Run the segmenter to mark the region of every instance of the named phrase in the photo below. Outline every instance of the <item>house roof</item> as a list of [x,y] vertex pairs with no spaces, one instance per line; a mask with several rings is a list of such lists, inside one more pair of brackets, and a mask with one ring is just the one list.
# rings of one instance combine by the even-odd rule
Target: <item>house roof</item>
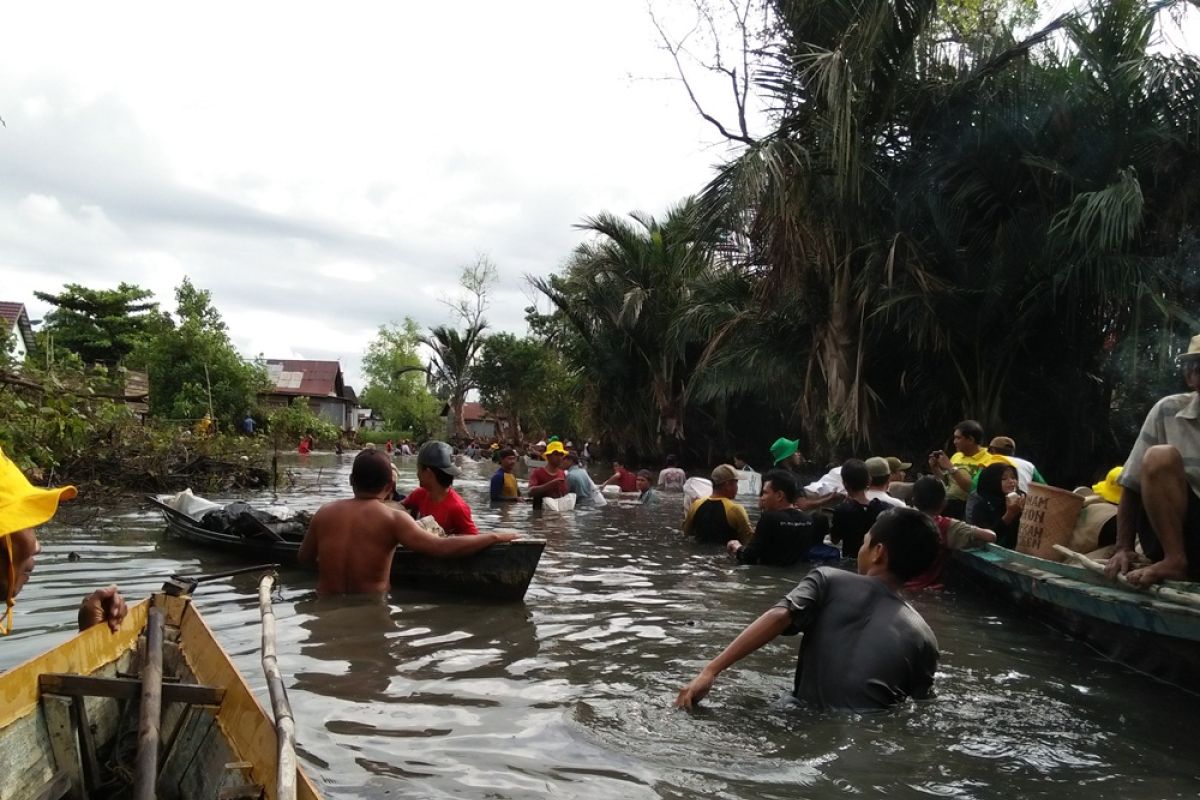
[[[475,402],[466,402],[463,406],[463,412],[464,422],[472,422],[496,420],[497,416],[485,408],[481,403]],[[440,416],[444,417],[448,416],[450,412],[448,403],[444,403],[441,412]]]
[[32,325],[23,303],[6,301],[0,301],[0,320],[7,324],[0,325],[0,334],[5,334],[9,329],[17,327],[25,343],[26,349],[32,352],[34,345]]
[[266,359],[266,365],[269,377],[273,385],[270,394],[312,397],[329,397],[343,399],[345,388],[339,362],[333,361]]

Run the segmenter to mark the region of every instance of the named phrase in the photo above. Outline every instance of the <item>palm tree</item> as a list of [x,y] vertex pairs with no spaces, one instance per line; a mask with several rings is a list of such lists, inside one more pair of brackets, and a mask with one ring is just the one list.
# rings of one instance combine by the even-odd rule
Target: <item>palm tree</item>
[[431,354],[430,373],[437,393],[445,398],[454,421],[455,431],[458,436],[465,438],[469,436],[463,415],[463,408],[468,392],[475,387],[473,369],[476,357],[484,341],[482,334],[487,325],[481,321],[462,331],[444,326],[438,326],[431,329],[429,335],[420,337],[420,342],[429,347]]
[[585,375],[592,379],[594,415],[621,446],[663,450],[684,440],[689,377],[689,340],[665,335],[669,327],[687,305],[694,287],[704,282],[713,269],[712,243],[698,236],[695,204],[690,199],[669,212],[663,222],[641,213],[630,214],[631,222],[606,213],[585,219],[578,227],[594,234],[596,238],[578,247],[568,263],[564,278],[532,280],[534,286],[548,297],[578,338]]

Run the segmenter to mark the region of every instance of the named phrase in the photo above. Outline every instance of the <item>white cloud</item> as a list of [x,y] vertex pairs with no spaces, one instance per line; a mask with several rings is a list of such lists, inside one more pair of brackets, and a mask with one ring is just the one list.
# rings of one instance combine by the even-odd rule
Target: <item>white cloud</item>
[[315,3],[211,4],[200,10],[155,3],[72,6],[70,26],[54,5],[27,4],[7,9],[8,44],[0,51],[0,117],[0,173],[0,295],[37,306],[32,290],[56,291],[65,281],[112,287],[122,280],[144,285],[169,309],[182,275],[209,291],[245,354],[340,356],[353,384],[361,385],[358,361],[378,326],[410,315],[424,326],[450,321],[441,300],[454,287],[462,265],[487,252],[502,275],[489,317],[496,329],[523,329],[523,275],[555,270],[582,236],[572,225],[601,210],[660,212],[706,182],[721,150],[676,83],[652,80],[669,70],[641,0],[598,4],[552,2],[428,4],[364,3],[344,8]]

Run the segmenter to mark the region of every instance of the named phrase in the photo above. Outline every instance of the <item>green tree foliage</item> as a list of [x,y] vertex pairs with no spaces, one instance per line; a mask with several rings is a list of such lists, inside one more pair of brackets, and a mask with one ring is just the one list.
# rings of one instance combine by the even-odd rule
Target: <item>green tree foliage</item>
[[[584,221],[580,227],[595,236],[574,251],[561,276],[532,280],[535,287],[553,302],[558,320],[555,336],[561,341],[573,365],[589,382],[588,408],[593,420],[607,431],[620,448],[671,449],[684,438],[690,379],[697,343],[688,330],[671,328],[691,302],[695,289],[714,279],[714,242],[699,225],[695,204],[689,201],[672,210],[662,222],[643,214],[632,214],[632,223],[606,213]],[[554,324],[535,321],[535,331]]]
[[[1178,385],[1168,354],[1179,349],[1200,296],[1195,242],[1200,181],[1200,60],[1156,43],[1157,15],[1182,3],[1096,2],[1021,40],[1013,35],[1025,5],[1000,4],[994,24],[966,3],[940,7],[931,0],[770,0],[755,82],[769,110],[771,132],[741,148],[700,194],[691,232],[680,236],[716,259],[690,279],[682,268],[661,315],[639,332],[636,322],[649,300],[632,279],[607,286],[608,272],[586,270],[578,255],[539,288],[555,303],[556,315],[540,327],[589,381],[588,394],[613,406],[596,420],[617,442],[631,438],[644,448],[667,439],[637,412],[637,398],[654,398],[662,420],[671,418],[661,398],[683,398],[683,418],[711,419],[718,429],[744,424],[745,405],[804,432],[811,448],[830,457],[886,447],[918,457],[940,441],[956,419],[976,417],[991,431],[1010,434],[1054,473],[1079,480],[1116,462],[1129,445],[1128,421],[1145,413],[1144,387]],[[704,450],[693,421],[686,432],[693,450]],[[946,40],[946,29],[968,23],[971,33]],[[635,255],[623,272],[630,274],[653,260]],[[701,425],[703,440],[720,437]]]
[[558,405],[569,399],[559,396],[551,380],[556,354],[542,342],[531,338],[519,338],[507,332],[489,335],[483,342],[475,375],[482,404],[489,409],[506,417],[514,437],[521,440],[524,432],[535,429],[546,422],[545,406]]
[[267,429],[274,446],[278,449],[289,449],[294,448],[304,435],[312,435],[318,447],[330,446],[340,438],[342,431],[338,426],[320,417],[312,410],[307,397],[296,397],[287,405],[271,409],[267,414]]
[[402,326],[394,324],[381,326],[375,338],[368,347],[362,363],[367,385],[361,395],[361,403],[379,413],[384,419],[389,430],[408,430],[419,436],[432,434],[438,427],[438,414],[440,403],[429,391],[426,366],[422,362],[417,350],[422,338],[418,327],[412,319],[406,318]]
[[77,284],[66,284],[58,294],[34,292],[35,297],[55,307],[46,316],[44,332],[57,349],[75,353],[87,364],[118,365],[146,339],[160,317],[157,313],[157,303],[149,300],[154,293],[135,285],[122,282],[116,289],[93,289]]
[[198,419],[210,411],[210,400],[214,418],[223,426],[233,428],[246,410],[257,407],[257,394],[270,386],[263,364],[244,361],[233,345],[218,311],[212,304],[210,291],[197,289],[186,276],[176,291],[178,321],[165,324],[135,356],[145,365],[149,374],[151,411],[155,416],[179,420]]

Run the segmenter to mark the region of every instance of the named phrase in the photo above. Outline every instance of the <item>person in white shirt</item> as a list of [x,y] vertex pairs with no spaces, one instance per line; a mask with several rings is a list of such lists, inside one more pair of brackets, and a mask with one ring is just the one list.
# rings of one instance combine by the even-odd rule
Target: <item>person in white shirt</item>
[[657,485],[661,489],[682,492],[684,483],[688,477],[682,469],[677,466],[677,458],[673,455],[668,455],[665,460],[665,467],[659,472]]
[[877,499],[894,507],[905,507],[905,503],[889,494],[887,490],[891,481],[892,469],[888,461],[881,457],[870,457],[865,462],[870,480],[870,484],[866,493],[868,500]]

